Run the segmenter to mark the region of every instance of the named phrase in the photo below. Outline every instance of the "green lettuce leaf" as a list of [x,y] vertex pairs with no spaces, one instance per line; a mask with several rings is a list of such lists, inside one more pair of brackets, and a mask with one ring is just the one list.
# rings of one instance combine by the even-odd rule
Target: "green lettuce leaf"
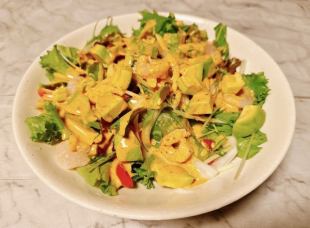
[[45,107],[45,112],[40,115],[26,118],[26,123],[31,133],[31,139],[36,142],[44,142],[50,144],[56,144],[62,141],[62,137],[64,130],[65,129],[64,124],[58,114],[56,108],[53,104],[49,103],[46,103],[44,109]]
[[[260,131],[256,132],[258,133],[254,133],[254,134],[250,147],[247,158],[245,159],[249,159],[256,155],[261,149],[260,145],[266,142],[267,141],[267,137],[266,134]],[[242,138],[237,138],[237,142],[238,156],[242,158],[244,157],[247,149],[249,145],[248,145],[252,136],[251,134],[250,136]]]
[[79,57],[78,53],[79,49],[72,47],[68,47],[61,45],[56,45],[57,47],[57,49],[60,53],[61,54],[67,58],[70,62],[74,64],[74,65],[78,63]]
[[176,20],[174,15],[173,14],[169,14],[167,17],[159,15],[156,11],[150,12],[146,10],[145,10],[141,12],[142,18],[140,21],[140,29],[134,30],[133,33],[135,35],[139,35],[141,31],[145,25],[149,20],[155,20],[156,22],[155,29],[155,33],[162,35],[165,33],[177,33],[178,29],[178,27],[176,24]]
[[216,122],[209,123],[203,130],[202,134],[207,136],[208,135],[213,134],[215,133],[217,135],[222,134],[226,136],[231,136],[234,123],[235,123],[238,118],[240,114],[239,112],[217,112],[219,113],[215,114],[213,120]]
[[228,43],[226,39],[227,33],[227,26],[221,23],[214,28],[215,32],[215,38],[214,43],[216,47],[220,48],[222,55],[225,60],[229,58],[229,47]]
[[58,72],[63,74],[67,74],[69,68],[71,68],[71,67],[68,63],[63,57],[63,56],[69,60],[72,64],[76,64],[78,61],[78,49],[71,47],[67,47],[60,45],[55,45],[52,50],[49,51],[48,50],[46,54],[40,57],[40,63],[43,69],[44,68],[48,73],[47,75],[50,81],[51,80],[53,79],[53,74],[54,72]]
[[243,75],[243,79],[245,83],[246,86],[250,88],[254,92],[255,96],[255,103],[253,104],[264,104],[267,97],[270,91],[269,87],[268,86],[268,80],[264,74],[264,72],[261,72],[257,73],[247,74]]
[[101,41],[102,40],[110,35],[116,34],[120,34],[121,32],[118,26],[110,24],[107,24],[106,26],[102,28],[102,29],[98,35],[93,37],[93,38],[86,43],[86,46],[88,46],[93,43],[97,41]]

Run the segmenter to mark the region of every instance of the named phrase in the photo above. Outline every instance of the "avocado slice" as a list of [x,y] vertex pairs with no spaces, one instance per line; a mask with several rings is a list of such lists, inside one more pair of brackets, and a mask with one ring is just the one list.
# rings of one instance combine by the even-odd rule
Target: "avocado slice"
[[87,183],[93,186],[95,186],[98,181],[101,180],[108,182],[109,180],[109,175],[111,164],[112,163],[105,163],[104,165],[100,166],[100,168],[93,167],[93,165],[91,164],[81,167],[77,168],[77,172],[84,178]]
[[133,132],[134,131],[129,131],[128,136],[129,137],[121,137],[123,136],[117,134],[114,139],[114,146],[116,151],[116,155],[119,161],[129,162],[132,161],[139,161],[143,160],[143,155],[141,149],[139,140],[137,138]]
[[127,90],[127,88],[128,88],[132,78],[132,71],[130,67],[127,67],[119,65],[111,65],[108,67],[107,76],[107,80],[115,87],[123,90]]
[[211,114],[212,112],[211,98],[209,93],[206,91],[202,91],[195,94],[190,101],[188,107],[186,111],[189,114],[198,115],[207,114]]
[[260,105],[248,105],[243,108],[243,109],[239,117],[235,123],[233,127],[233,135],[237,137],[245,137],[250,135],[257,131],[261,128],[265,121],[265,112]]
[[113,94],[107,93],[106,94],[102,94],[99,99],[97,99],[96,107],[95,112],[98,118],[102,118],[106,121],[108,122],[112,122],[119,114],[127,108],[127,104],[123,99],[122,97]]
[[235,94],[239,92],[245,84],[242,77],[239,73],[234,73],[236,74],[229,74],[224,76],[221,82],[221,89],[223,93],[226,93]]
[[68,101],[65,105],[64,107],[65,111],[71,114],[78,115],[83,115],[87,114],[90,110],[90,105],[89,100],[87,96],[79,92],[76,92]]
[[156,172],[155,178],[158,184],[159,184],[165,187],[176,188],[180,188],[188,186],[192,184],[195,179],[184,169],[180,166],[174,165],[169,164],[158,158],[156,158],[151,164],[151,170],[155,172]]
[[91,128],[82,123],[82,122],[78,117],[73,115],[67,114],[65,117],[65,123],[67,127],[74,135],[78,137],[79,140],[88,145],[91,145],[99,135],[98,133]]
[[91,53],[93,54],[103,62],[107,64],[112,63],[113,60],[111,52],[104,46],[102,45],[97,44],[93,46],[90,50]]
[[53,90],[52,94],[52,98],[54,102],[62,102],[66,100],[69,95],[69,92],[67,88],[62,86],[60,87],[59,87],[54,90]]
[[92,166],[88,165],[84,166],[79,168],[77,168],[77,172],[82,176],[87,183],[93,186],[100,180],[100,173],[98,168],[96,168],[93,170]]
[[182,76],[178,78],[177,83],[178,86],[182,93],[189,95],[193,95],[202,89],[202,82],[201,84],[203,74],[203,70],[204,66],[203,63],[199,63],[188,67],[185,71]]
[[149,108],[153,109],[157,109],[165,100],[167,96],[168,96],[170,91],[170,87],[166,85],[165,85],[162,87],[147,100]]

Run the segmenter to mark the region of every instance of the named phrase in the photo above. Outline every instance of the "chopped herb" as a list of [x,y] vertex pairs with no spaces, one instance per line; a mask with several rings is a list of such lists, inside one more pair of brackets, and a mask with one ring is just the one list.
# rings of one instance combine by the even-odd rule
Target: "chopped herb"
[[151,156],[147,158],[143,164],[141,166],[141,163],[134,163],[132,166],[132,171],[134,175],[132,178],[135,182],[137,182],[141,183],[146,186],[147,189],[155,188],[153,183],[155,179],[155,172],[150,170],[150,165],[153,160],[154,160],[154,156],[152,154]]

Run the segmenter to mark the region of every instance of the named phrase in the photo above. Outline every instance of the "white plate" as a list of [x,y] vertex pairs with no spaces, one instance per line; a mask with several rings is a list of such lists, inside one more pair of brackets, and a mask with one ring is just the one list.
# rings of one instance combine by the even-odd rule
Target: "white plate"
[[[236,182],[233,178],[236,171],[236,167],[225,172],[205,184],[189,190],[178,190],[166,189],[158,187],[152,190],[147,190],[142,186],[137,189],[122,189],[117,197],[107,197],[95,188],[88,186],[75,172],[62,170],[55,162],[55,150],[65,150],[67,145],[50,146],[32,142],[24,121],[26,117],[36,114],[35,105],[38,98],[36,90],[39,83],[46,81],[45,72],[38,63],[39,57],[35,59],[23,77],[18,88],[15,99],[13,113],[13,128],[18,146],[24,158],[36,174],[50,187],[67,198],[85,207],[111,215],[135,219],[153,220],[170,219],[192,216],[218,209],[239,199],[255,189],[272,174],[284,157],[292,139],[295,125],[295,106],[291,89],[284,75],[277,64],[265,51],[252,41],[238,32],[228,28],[228,39],[232,56],[247,60],[246,72],[253,72],[264,71],[268,78],[271,92],[264,107],[267,113],[267,118],[263,130],[268,135],[268,142],[264,144],[261,152],[252,159],[247,162],[240,178]],[[65,36],[56,42],[62,44],[78,47],[82,47],[91,36],[95,23],[92,23]],[[138,13],[113,17],[113,22],[120,27],[123,32],[130,33],[133,26],[138,27]],[[198,17],[176,14],[177,18],[189,23],[195,23],[207,30],[212,40],[214,36],[213,27],[218,23]],[[106,23],[104,19],[99,24],[98,29]]]

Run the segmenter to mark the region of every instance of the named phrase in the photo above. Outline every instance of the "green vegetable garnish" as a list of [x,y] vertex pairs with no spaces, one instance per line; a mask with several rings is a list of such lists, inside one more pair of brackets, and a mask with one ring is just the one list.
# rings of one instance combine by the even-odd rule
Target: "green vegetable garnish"
[[[155,172],[150,170],[150,165],[153,160],[154,160],[154,156],[151,155],[151,156],[147,158],[143,164],[139,167],[139,163],[134,163],[132,167],[132,169],[134,176],[131,178],[136,182],[137,182],[141,183],[146,186],[147,189],[155,188],[153,183],[155,179]],[[134,166],[138,164],[138,168]]]
[[153,126],[151,133],[151,137],[157,144],[157,145],[161,142],[162,137],[176,129],[185,127],[185,124],[184,119],[177,115],[172,111],[166,110],[164,110],[158,117],[154,125]]
[[215,33],[215,38],[214,42],[215,46],[219,48],[220,49],[224,59],[228,59],[229,55],[229,47],[228,43],[226,39],[227,33],[227,26],[221,23],[214,28],[216,35]]
[[267,97],[270,91],[270,90],[268,87],[268,80],[262,71],[261,73],[257,73],[247,74],[243,75],[243,80],[244,80],[247,87],[254,91],[255,97],[255,103],[253,104],[264,104]]
[[90,40],[86,43],[86,46],[90,46],[91,44],[97,42],[95,41],[100,41],[109,36],[110,35],[116,34],[120,34],[121,33],[118,27],[118,26],[111,24],[107,24],[100,32],[98,35],[96,35]]
[[213,122],[212,122],[206,126],[203,130],[202,134],[206,136],[212,133],[222,134],[226,136],[231,136],[232,134],[233,125],[239,116],[241,114],[237,112],[216,112],[219,114],[215,114],[213,118]]
[[100,188],[102,192],[111,196],[117,195],[117,190],[115,186],[111,185],[110,180],[109,174],[110,172],[111,161],[115,158],[115,153],[113,153],[107,156],[101,156],[91,161],[92,162],[87,165],[79,168],[77,168],[77,172],[84,178],[86,182],[93,186],[96,186]]
[[64,58],[64,56],[68,60],[74,64],[77,63],[77,51],[78,49],[71,47],[67,47],[59,45],[55,45],[51,51],[47,51],[47,54],[46,54],[40,58],[40,63],[43,68],[46,69],[49,80],[52,80],[54,77],[53,73],[57,72],[66,75],[72,67]]
[[88,127],[92,128],[93,129],[98,132],[100,132],[101,128],[100,123],[96,121],[93,121],[88,123]]
[[57,112],[56,108],[53,104],[49,103],[46,103],[44,107],[45,112],[37,116],[29,117],[25,120],[31,133],[31,139],[36,142],[44,142],[50,144],[56,144],[62,141],[63,140],[63,136],[66,132],[65,133],[65,128],[63,123]]
[[266,142],[267,142],[267,138],[266,134],[260,131],[258,131],[258,132],[253,135],[255,136],[250,136],[242,138],[238,138],[237,140],[238,156],[242,158],[243,156],[244,158],[246,151],[248,143],[249,144],[251,137],[253,137],[249,150],[247,154],[246,159],[249,159],[256,155],[262,148],[259,146],[262,144]]
[[178,31],[178,27],[177,27],[175,18],[173,14],[169,14],[167,17],[159,15],[156,11],[150,12],[146,10],[145,10],[141,12],[142,18],[140,21],[140,29],[134,30],[133,33],[135,35],[139,35],[141,31],[146,24],[147,21],[151,20],[155,20],[156,23],[155,28],[155,33],[162,35],[166,33],[175,33]]
[[99,187],[101,191],[105,194],[112,196],[114,196],[118,195],[117,188],[109,183],[105,182],[101,182],[98,187]]

